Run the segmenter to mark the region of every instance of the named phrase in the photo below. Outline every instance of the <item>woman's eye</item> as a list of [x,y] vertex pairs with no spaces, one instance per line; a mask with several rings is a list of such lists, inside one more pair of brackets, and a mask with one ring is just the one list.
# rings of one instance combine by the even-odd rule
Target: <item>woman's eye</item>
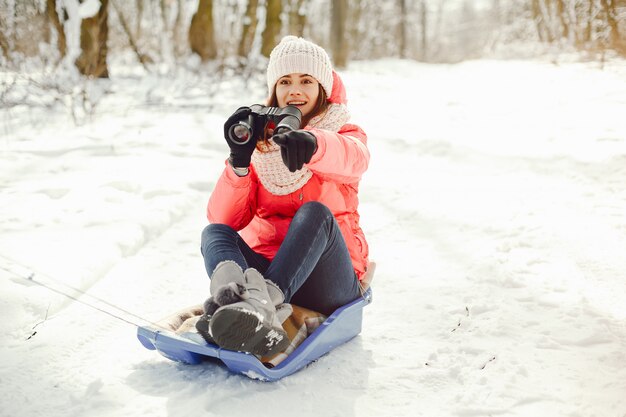
[[289,81],[287,80],[282,80],[279,82],[281,85],[285,85],[289,84]]

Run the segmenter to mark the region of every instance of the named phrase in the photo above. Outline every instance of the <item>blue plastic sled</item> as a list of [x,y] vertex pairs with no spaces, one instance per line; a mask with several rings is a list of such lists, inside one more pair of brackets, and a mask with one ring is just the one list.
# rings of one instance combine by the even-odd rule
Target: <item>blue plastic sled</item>
[[350,340],[361,332],[362,324],[362,309],[372,301],[372,292],[368,288],[363,297],[338,309],[333,313],[286,358],[274,368],[268,368],[253,355],[220,348],[216,345],[207,343],[198,333],[188,332],[180,335],[173,332],[148,326],[143,326],[138,328],[137,336],[145,348],[152,350],[156,350],[164,356],[172,360],[189,364],[197,364],[207,359],[214,358],[221,360],[231,371],[243,374],[251,378],[267,381],[276,381],[297,371],[330,351],[336,347]]

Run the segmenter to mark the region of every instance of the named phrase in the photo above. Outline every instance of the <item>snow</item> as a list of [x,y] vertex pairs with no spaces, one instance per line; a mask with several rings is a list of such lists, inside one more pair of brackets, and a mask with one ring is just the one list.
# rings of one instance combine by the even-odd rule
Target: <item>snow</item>
[[[67,14],[67,20],[64,21],[64,28],[66,35],[67,49],[67,53],[64,60],[68,69],[75,69],[71,65],[81,53],[80,44],[80,29],[82,16],[86,17],[90,17],[96,14],[99,9],[99,1],[95,0],[89,0],[83,6],[76,0],[61,0],[57,7],[57,13],[64,9]],[[97,3],[97,9],[93,11],[94,3]]]
[[87,1],[79,5],[79,16],[83,19],[94,17],[98,12],[100,10],[101,4],[99,0],[87,0]]
[[[296,374],[273,384],[235,375],[213,362],[192,367],[174,363],[139,345],[134,324],[152,322],[208,297],[208,283],[198,245],[208,196],[223,167],[227,149],[222,137],[222,121],[239,106],[261,101],[265,94],[263,79],[219,78],[187,72],[145,75],[119,62],[111,67],[112,81],[94,80],[92,86],[100,95],[95,114],[74,125],[65,106],[3,109],[0,145],[0,312],[0,416],[245,416],[254,415],[350,416],[626,416],[626,256],[626,64],[621,60],[599,63],[477,60],[454,65],[428,65],[405,61],[354,62],[344,73],[353,119],[367,131],[373,160],[361,184],[361,216],[377,268],[373,284],[374,302],[365,309],[362,334]],[[41,287],[36,281],[73,296],[78,302]]]

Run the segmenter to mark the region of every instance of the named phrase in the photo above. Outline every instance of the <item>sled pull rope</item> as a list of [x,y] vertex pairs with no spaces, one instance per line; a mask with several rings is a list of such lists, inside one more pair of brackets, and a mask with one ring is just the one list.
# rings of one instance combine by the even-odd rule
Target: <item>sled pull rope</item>
[[[38,271],[4,255],[0,253],[0,257],[7,261],[24,269],[26,271],[18,272],[4,265],[0,264],[1,269],[16,277],[45,288],[50,291],[65,297],[121,321],[136,327],[142,326],[133,319],[137,319],[140,321],[165,330],[169,329],[126,310],[107,301],[84,291],[64,283],[48,274]],[[78,296],[70,295],[67,291],[56,288],[38,279],[35,279],[36,276],[41,276],[59,286],[65,287],[74,292],[79,294]],[[92,303],[80,299],[81,296],[86,296],[117,311],[118,315]],[[125,315],[132,317],[131,320],[120,316]]]

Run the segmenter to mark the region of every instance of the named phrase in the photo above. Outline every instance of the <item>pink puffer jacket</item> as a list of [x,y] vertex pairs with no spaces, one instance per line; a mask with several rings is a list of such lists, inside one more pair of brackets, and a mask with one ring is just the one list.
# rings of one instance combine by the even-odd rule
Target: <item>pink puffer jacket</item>
[[[306,202],[317,201],[327,206],[336,218],[348,247],[357,276],[362,279],[368,265],[368,246],[362,230],[359,225],[358,200],[358,190],[361,177],[368,167],[370,155],[366,145],[368,140],[362,129],[355,125],[345,124],[336,132],[306,127],[317,139],[318,149],[307,166],[313,173],[312,178],[301,188],[291,194],[280,196],[272,194],[264,188],[260,182],[252,163],[249,175],[239,178],[227,164],[210,197],[207,210],[207,217],[210,222],[225,224],[240,232],[241,236],[252,249],[269,259],[273,259],[287,232],[290,223],[297,210]],[[346,104],[345,88],[340,78],[334,73],[333,89],[329,102]]]

